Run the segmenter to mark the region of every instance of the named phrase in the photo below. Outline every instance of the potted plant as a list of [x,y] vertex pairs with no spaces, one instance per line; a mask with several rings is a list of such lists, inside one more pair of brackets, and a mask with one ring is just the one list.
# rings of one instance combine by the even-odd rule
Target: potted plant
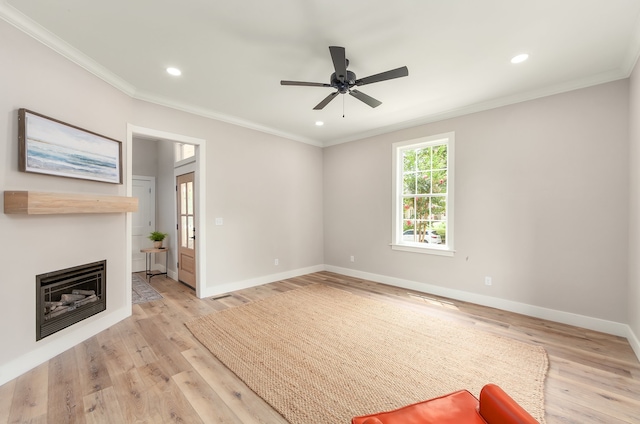
[[148,238],[153,241],[153,244],[154,248],[162,248],[163,241],[167,235],[168,234],[157,231],[152,231],[148,237]]

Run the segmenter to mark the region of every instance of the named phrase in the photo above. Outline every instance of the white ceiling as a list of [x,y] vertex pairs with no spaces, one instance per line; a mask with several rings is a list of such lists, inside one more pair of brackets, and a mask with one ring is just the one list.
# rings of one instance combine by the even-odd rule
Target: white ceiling
[[[339,143],[453,116],[628,77],[640,52],[640,1],[636,0],[255,0],[228,1],[214,0],[0,0],[0,16],[134,97],[321,146]],[[339,96],[320,112],[311,109],[333,90],[328,88],[280,86],[280,79],[328,83],[333,69],[329,45],[345,46],[351,69],[360,78],[406,65],[410,76],[364,86],[360,90],[384,103],[374,109],[348,95]],[[510,63],[511,56],[524,52],[530,55],[529,60],[516,66]],[[181,68],[183,76],[174,78],[164,71],[169,66]],[[324,121],[322,128],[313,125],[318,120]]]

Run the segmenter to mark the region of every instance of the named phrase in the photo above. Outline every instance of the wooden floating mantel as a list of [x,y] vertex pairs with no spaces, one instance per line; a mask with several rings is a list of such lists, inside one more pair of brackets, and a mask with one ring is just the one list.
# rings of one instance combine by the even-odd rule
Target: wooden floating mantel
[[133,197],[92,195],[88,194],[72,194],[26,191],[4,191],[4,214],[20,214],[35,215],[58,214],[103,213],[113,213],[136,212],[138,208],[138,199]]

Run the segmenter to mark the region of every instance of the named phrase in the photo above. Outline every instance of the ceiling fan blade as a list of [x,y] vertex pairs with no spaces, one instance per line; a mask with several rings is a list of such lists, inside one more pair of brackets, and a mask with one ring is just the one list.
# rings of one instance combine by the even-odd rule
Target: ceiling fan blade
[[382,81],[408,76],[408,69],[405,65],[403,67],[384,72],[366,77],[359,79],[355,80],[355,85],[359,86]]
[[282,85],[297,86],[304,86],[325,87],[331,87],[331,85],[329,84],[323,83],[307,82],[291,81],[281,80],[280,84]]
[[320,110],[322,109],[332,100],[339,94],[339,91],[335,91],[337,92],[334,92],[329,95],[317,105],[312,109],[316,110]]
[[382,104],[383,103],[374,98],[356,90],[350,90],[349,94],[361,101],[374,108]]
[[344,82],[347,76],[347,68],[345,52],[345,47],[331,46],[329,48],[334,66],[336,77],[339,81]]

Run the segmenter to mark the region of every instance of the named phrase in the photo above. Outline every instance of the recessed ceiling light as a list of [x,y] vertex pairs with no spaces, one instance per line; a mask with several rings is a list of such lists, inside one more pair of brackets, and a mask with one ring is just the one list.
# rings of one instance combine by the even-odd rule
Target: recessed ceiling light
[[315,124],[317,126],[323,126],[324,124],[324,122],[320,121],[316,121]]
[[174,76],[179,76],[181,75],[181,71],[179,69],[172,67],[170,67],[166,69],[167,73]]
[[524,53],[522,54],[517,55],[511,59],[511,63],[515,64],[523,62],[527,60],[529,56],[528,54]]

